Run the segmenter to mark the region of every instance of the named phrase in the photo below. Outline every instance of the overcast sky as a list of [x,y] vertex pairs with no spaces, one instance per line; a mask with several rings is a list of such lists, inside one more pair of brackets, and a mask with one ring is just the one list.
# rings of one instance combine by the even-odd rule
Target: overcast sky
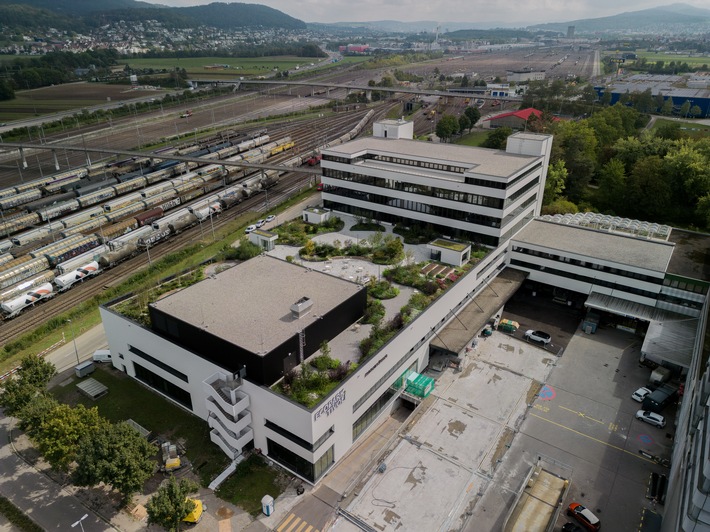
[[[257,3],[277,9],[291,16],[307,22],[373,21],[378,20],[418,21],[429,20],[444,22],[454,21],[498,24],[502,22],[513,23],[520,27],[543,22],[564,22],[578,19],[595,18],[671,4],[677,0],[627,0],[623,2],[616,0],[519,0],[511,2],[503,2],[499,0],[272,0],[256,1],[244,0],[243,3]],[[209,4],[216,0],[147,0],[148,2],[179,7]],[[685,0],[683,3],[708,9],[708,0]]]

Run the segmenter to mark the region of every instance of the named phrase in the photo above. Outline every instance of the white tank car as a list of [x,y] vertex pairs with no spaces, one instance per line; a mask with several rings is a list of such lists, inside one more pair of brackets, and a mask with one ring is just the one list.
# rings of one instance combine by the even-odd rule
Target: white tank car
[[100,273],[100,268],[98,262],[93,261],[73,271],[56,277],[55,282],[59,292],[65,291],[72,287],[75,283],[83,281],[86,278],[91,277]]
[[1,310],[5,319],[13,318],[26,308],[35,304],[40,301],[48,299],[54,296],[54,290],[51,283],[45,283],[11,300],[4,302],[0,305]]
[[57,265],[56,269],[59,275],[70,273],[80,267],[93,261],[98,261],[98,257],[109,250],[108,245],[101,245],[82,254],[68,260]]

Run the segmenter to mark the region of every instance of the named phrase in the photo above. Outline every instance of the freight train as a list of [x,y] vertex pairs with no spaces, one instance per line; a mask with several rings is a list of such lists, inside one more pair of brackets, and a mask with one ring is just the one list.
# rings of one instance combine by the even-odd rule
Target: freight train
[[[278,171],[270,170],[233,185],[188,206],[158,217],[161,208],[149,204],[146,197],[141,194],[134,200],[142,207],[137,211],[124,215],[124,220],[105,228],[100,224],[95,227],[85,227],[87,234],[67,234],[64,242],[57,242],[34,251],[34,256],[27,254],[0,264],[0,313],[3,319],[14,318],[25,309],[46,300],[84,280],[93,277],[154,245],[199,223],[239,203],[244,198],[276,184],[280,176]],[[126,208],[133,209],[131,205],[118,207],[114,204],[109,210],[99,206],[61,219],[75,224],[74,228],[100,221],[111,222],[110,217]],[[332,141],[323,148],[340,144],[358,135],[374,112],[370,111],[353,130]],[[300,166],[308,163],[311,156],[297,156],[280,164],[287,166]],[[18,245],[14,239],[0,241],[0,253],[11,251]],[[238,169],[226,175],[222,184],[233,183],[228,177],[237,175],[243,171]],[[108,228],[120,225],[126,233],[118,236]],[[45,237],[58,228],[41,228]],[[270,155],[274,146],[263,146],[262,150]],[[196,194],[194,189],[184,194]],[[104,228],[108,235],[100,235]],[[189,176],[189,180],[202,176]],[[47,225],[64,225],[56,222]],[[204,191],[209,187],[204,181]],[[79,238],[69,240],[73,235]]]

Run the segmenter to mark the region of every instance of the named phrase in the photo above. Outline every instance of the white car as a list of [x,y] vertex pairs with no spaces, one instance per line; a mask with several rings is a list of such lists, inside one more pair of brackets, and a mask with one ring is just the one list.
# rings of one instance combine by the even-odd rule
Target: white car
[[259,228],[266,224],[266,220],[262,219],[261,219],[256,222],[256,227]]
[[642,387],[638,389],[631,395],[631,398],[635,401],[640,403],[643,402],[644,398],[651,393],[653,393],[648,388]]
[[660,428],[664,428],[666,424],[664,416],[654,412],[643,410],[639,410],[636,414],[635,418]]
[[534,341],[541,343],[545,346],[551,342],[551,335],[542,331],[534,330],[527,330],[524,335],[526,339]]
[[257,226],[255,225],[250,225],[245,229],[245,233],[250,233],[256,230],[257,228]]
[[274,215],[270,215],[266,217],[265,220],[267,223],[272,221],[276,219],[276,216]]

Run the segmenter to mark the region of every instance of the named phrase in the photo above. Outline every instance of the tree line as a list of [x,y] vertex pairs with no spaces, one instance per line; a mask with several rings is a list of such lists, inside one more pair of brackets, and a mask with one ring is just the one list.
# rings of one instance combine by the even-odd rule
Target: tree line
[[[112,423],[100,415],[97,407],[87,408],[83,405],[71,406],[60,402],[48,392],[47,386],[56,373],[56,367],[36,355],[29,355],[22,359],[20,369],[0,385],[0,407],[4,408],[4,413],[19,420],[19,428],[25,432],[46,461],[55,471],[68,474],[75,485],[90,487],[103,483],[119,493],[123,504],[128,504],[134,495],[142,490],[145,483],[156,471],[158,447],[148,441],[126,422]],[[193,510],[195,504],[187,496],[198,490],[197,483],[184,479],[177,481],[171,476],[156,492],[146,506],[150,524],[159,524],[170,530],[180,530],[180,521]]]

